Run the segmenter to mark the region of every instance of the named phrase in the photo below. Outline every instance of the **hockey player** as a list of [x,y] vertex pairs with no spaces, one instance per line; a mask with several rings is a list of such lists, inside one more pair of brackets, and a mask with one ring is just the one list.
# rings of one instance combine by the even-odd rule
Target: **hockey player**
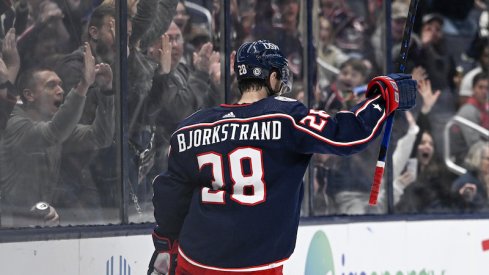
[[347,155],[359,152],[378,136],[388,115],[397,109],[404,110],[411,108],[415,103],[416,83],[408,74],[375,77],[369,84],[366,99],[348,111],[343,111],[331,116],[323,111],[310,110],[297,101],[280,95],[291,89],[288,62],[275,44],[262,40],[243,44],[233,58],[241,96],[236,104],[229,105],[225,104],[195,113],[183,121],[171,137],[168,170],[153,181],[156,227],[153,234],[155,249],[147,274],[173,274],[176,264],[176,274],[208,275],[227,274],[242,274],[255,275],[282,274],[282,265],[294,251],[303,193],[303,177],[313,153]]

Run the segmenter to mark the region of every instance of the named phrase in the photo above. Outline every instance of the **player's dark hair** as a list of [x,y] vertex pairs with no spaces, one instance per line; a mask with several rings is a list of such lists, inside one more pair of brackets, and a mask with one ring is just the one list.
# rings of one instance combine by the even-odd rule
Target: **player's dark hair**
[[261,79],[244,79],[238,82],[238,88],[240,92],[241,93],[245,92],[244,91],[252,89],[253,90],[259,90],[262,88],[267,86],[266,83],[266,81]]
[[[257,78],[250,78],[248,79],[243,79],[238,82],[238,88],[241,94],[245,91],[250,89],[255,90],[259,90],[262,88],[266,88],[270,89],[268,85],[268,81],[269,79],[266,80]],[[276,71],[278,80],[280,80],[281,76],[278,70],[274,68],[272,68],[270,72],[270,74]]]

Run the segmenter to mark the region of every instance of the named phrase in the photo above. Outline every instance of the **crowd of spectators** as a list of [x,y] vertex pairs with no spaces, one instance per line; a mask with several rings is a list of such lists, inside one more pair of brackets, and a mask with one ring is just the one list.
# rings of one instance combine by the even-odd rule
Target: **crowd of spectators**
[[[0,104],[0,226],[91,224],[117,222],[121,203],[127,202],[130,222],[143,222],[152,220],[152,178],[165,169],[169,138],[179,121],[199,109],[233,101],[237,94],[236,83],[231,71],[232,90],[227,93],[228,102],[224,102],[224,84],[221,80],[223,29],[221,0],[127,0],[128,18],[118,18],[127,22],[127,76],[112,75],[118,70],[116,12],[114,1],[14,0],[10,6],[1,7]],[[455,116],[462,117],[489,131],[489,56],[488,7],[486,1],[478,0],[464,2],[435,0],[420,5],[408,55],[407,72],[420,82],[417,107],[409,113],[397,112],[391,145],[393,173],[394,212],[401,213],[477,212],[487,210],[487,137],[464,125],[457,125],[450,130],[450,159],[468,171],[461,176],[445,165],[445,125]],[[382,11],[383,1],[316,0],[313,6],[313,41],[306,41],[304,3],[297,0],[231,0],[230,36],[233,48],[248,40],[266,39],[276,43],[288,58],[294,82],[293,92],[289,96],[331,114],[349,108],[363,98],[368,78],[384,74],[387,67],[395,69],[410,1],[396,0],[392,2],[390,48],[386,49],[385,17]],[[381,214],[386,212],[387,194],[383,192],[378,207],[368,206],[368,197],[379,147],[377,143],[358,155],[346,158],[315,154],[312,164],[311,195],[313,215]],[[312,49],[315,62],[305,69],[304,49]],[[305,90],[306,72],[313,75],[313,92],[309,95]],[[127,159],[127,179],[121,179],[121,154]],[[119,140],[122,132],[127,136],[127,154],[122,154]],[[114,89],[118,80],[127,82],[127,94]],[[122,115],[116,114],[117,102],[124,102]],[[394,64],[385,64],[387,54]],[[446,7],[459,5],[456,11]],[[121,192],[124,181],[126,193]]]
[[[406,71],[418,80],[419,90],[416,108],[410,112],[396,114],[394,130],[390,145],[393,167],[393,204],[395,213],[454,213],[483,211],[487,209],[483,170],[484,154],[477,156],[478,162],[474,164],[469,148],[480,142],[487,142],[488,137],[489,93],[486,70],[488,41],[487,25],[482,24],[484,16],[487,16],[487,4],[482,1],[471,1],[464,3],[449,1],[443,6],[440,1],[432,1],[418,6],[418,20],[411,38]],[[321,0],[318,6],[318,81],[313,106],[331,113],[348,108],[360,95],[369,76],[382,74],[388,53],[393,61],[391,69],[396,70],[402,38],[402,31],[408,16],[409,1],[393,1],[391,8],[391,48],[386,49],[383,19],[384,15],[374,11],[381,9],[382,2],[371,1],[363,6],[353,1],[337,1]],[[378,149],[372,146],[374,153],[368,150],[350,158],[334,159],[330,156],[316,156],[313,169],[313,207],[314,214],[361,214],[377,213],[387,210],[387,191],[382,192],[380,205],[373,207],[367,205],[367,197],[373,176]],[[448,139],[445,135],[445,125],[456,116],[463,118],[483,128],[485,134],[466,125],[457,124],[448,129]],[[355,69],[360,81],[350,81],[354,86],[344,85],[349,66]],[[446,165],[446,159],[468,170],[467,174],[463,175]],[[465,188],[458,176],[473,183]],[[348,23],[339,23],[350,15],[353,19]],[[454,12],[450,7],[457,6],[459,13]],[[351,44],[361,44],[354,48]]]

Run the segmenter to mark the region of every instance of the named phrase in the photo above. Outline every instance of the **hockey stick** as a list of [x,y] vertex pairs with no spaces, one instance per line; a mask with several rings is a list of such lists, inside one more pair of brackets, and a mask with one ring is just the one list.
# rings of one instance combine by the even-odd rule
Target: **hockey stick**
[[[382,140],[377,163],[375,171],[373,184],[372,184],[369,202],[370,205],[376,205],[378,196],[380,189],[381,181],[383,176],[386,156],[393,124],[394,120],[394,111],[388,117],[386,123],[384,134]],[[400,52],[400,57],[399,72],[404,73],[406,65],[409,45],[410,40],[415,18],[417,7],[419,0],[411,0],[410,3],[406,24],[404,29],[401,47]]]

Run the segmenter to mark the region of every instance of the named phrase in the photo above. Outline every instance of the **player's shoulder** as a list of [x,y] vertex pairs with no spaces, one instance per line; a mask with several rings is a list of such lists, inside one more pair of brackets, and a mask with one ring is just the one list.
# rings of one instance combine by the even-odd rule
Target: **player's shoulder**
[[275,97],[270,97],[266,99],[265,105],[265,109],[272,113],[282,113],[287,114],[293,116],[304,113],[307,108],[303,103],[295,99],[287,97],[281,96],[273,96]]
[[187,117],[181,121],[178,127],[177,126],[178,129],[184,127],[191,125],[200,123],[209,122],[209,121],[212,116],[211,114],[215,111],[212,110],[215,108],[210,108],[206,109],[202,109],[198,110]]
[[293,117],[301,116],[307,113],[307,107],[300,101],[290,98],[282,96],[274,96],[272,97],[268,97],[252,104],[234,105],[221,104],[220,106],[197,111],[181,121],[176,131],[182,130],[183,128],[203,126],[215,123],[219,121],[233,119],[247,119],[251,117],[262,117],[263,115],[278,114],[282,114],[289,115]]
[[286,109],[290,108],[294,108],[294,107],[303,105],[301,102],[295,99],[283,96],[273,96],[265,99],[264,102],[268,107],[273,107]]

